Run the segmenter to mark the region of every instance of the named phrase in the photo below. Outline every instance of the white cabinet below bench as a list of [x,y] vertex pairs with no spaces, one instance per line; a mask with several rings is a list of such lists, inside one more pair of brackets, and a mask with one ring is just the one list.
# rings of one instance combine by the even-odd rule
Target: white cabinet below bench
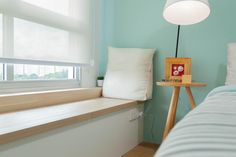
[[121,156],[141,142],[143,138],[143,119],[141,118],[131,121],[129,121],[135,110],[143,111],[143,105],[138,105],[115,112],[111,113],[92,119],[86,120],[88,121],[77,122],[71,125],[66,126],[47,132],[37,135],[26,138],[4,145],[0,145],[0,157],[119,157]]

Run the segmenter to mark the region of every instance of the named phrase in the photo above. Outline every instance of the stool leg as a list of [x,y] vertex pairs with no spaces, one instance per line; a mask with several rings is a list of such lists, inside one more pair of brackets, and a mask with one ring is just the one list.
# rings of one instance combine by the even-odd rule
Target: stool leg
[[190,102],[191,107],[193,110],[196,106],[192,93],[190,87],[187,87],[185,88]]
[[180,87],[174,87],[172,94],[172,97],[168,113],[166,124],[163,136],[163,139],[165,139],[168,134],[173,127],[174,126],[176,113],[178,102],[180,90]]

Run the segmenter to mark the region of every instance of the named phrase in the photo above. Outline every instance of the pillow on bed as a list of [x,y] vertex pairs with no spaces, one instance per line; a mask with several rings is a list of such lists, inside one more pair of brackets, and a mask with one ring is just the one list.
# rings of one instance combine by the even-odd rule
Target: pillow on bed
[[226,83],[224,84],[229,85],[236,85],[236,43],[230,43],[229,45],[228,43],[228,48],[227,63],[227,72]]
[[103,89],[103,96],[106,97],[125,99],[140,100],[140,101],[149,99],[152,95],[152,88],[153,78],[152,69],[153,57],[155,50],[153,49],[148,49],[126,48],[111,48],[110,46],[108,56],[108,62],[107,71],[104,82]]

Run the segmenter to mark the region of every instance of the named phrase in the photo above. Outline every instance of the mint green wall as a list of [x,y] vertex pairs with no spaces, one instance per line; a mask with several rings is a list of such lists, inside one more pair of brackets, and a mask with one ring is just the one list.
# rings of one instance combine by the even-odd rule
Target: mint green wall
[[[164,76],[164,60],[166,57],[173,56],[175,47],[177,26],[168,23],[162,18],[162,13],[165,0],[104,0],[103,25],[103,34],[100,64],[100,74],[104,75],[106,70],[107,58],[107,46],[122,47],[156,48],[157,50],[154,60],[154,81],[161,80]],[[226,73],[226,53],[227,43],[236,41],[236,21],[234,17],[236,14],[236,0],[210,0],[212,13],[209,18],[203,22],[192,26],[183,26],[181,31],[180,48],[179,57],[191,57],[193,60],[193,80],[205,82],[209,85],[205,88],[197,89],[192,89],[198,104],[201,102],[209,91],[216,87],[224,84]],[[144,116],[145,120],[145,131],[144,136],[146,141],[160,143],[167,115],[171,93],[171,88],[165,88],[154,86],[153,100],[146,103]],[[180,119],[191,110],[183,89],[181,93],[180,101],[177,113],[177,119]]]

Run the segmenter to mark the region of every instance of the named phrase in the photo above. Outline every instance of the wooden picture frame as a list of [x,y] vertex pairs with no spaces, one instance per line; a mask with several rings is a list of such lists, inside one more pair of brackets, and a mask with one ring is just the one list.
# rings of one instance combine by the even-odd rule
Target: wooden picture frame
[[165,80],[169,81],[180,82],[182,81],[182,76],[185,75],[191,75],[192,65],[192,59],[190,58],[166,58],[165,63]]

